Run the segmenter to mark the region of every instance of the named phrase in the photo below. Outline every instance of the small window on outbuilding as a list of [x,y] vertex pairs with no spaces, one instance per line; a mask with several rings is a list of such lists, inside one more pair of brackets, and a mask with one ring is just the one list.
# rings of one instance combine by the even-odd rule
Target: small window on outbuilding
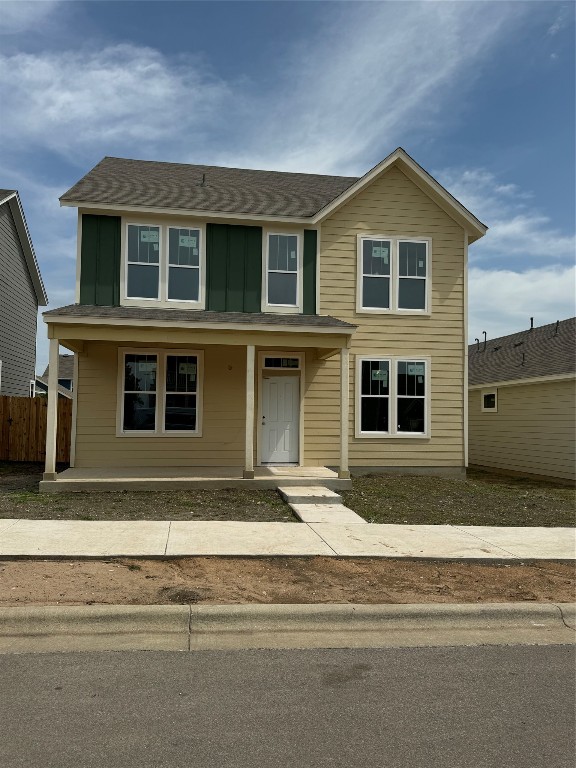
[[486,390],[482,391],[481,396],[481,408],[482,412],[497,412],[497,390],[496,389],[492,390]]

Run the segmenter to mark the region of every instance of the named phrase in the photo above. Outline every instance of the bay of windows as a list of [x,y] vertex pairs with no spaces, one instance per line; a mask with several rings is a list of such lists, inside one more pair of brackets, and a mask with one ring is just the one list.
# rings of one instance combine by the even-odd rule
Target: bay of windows
[[359,358],[357,366],[357,415],[356,436],[403,436],[418,435],[425,436],[427,432],[427,399],[429,368],[428,362],[424,360],[412,360],[393,358]]

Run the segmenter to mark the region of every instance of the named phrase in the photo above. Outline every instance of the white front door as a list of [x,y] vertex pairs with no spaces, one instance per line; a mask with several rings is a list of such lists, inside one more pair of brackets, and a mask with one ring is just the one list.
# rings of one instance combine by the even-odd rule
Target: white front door
[[261,463],[299,463],[299,424],[300,378],[296,376],[264,376],[262,381],[261,458]]

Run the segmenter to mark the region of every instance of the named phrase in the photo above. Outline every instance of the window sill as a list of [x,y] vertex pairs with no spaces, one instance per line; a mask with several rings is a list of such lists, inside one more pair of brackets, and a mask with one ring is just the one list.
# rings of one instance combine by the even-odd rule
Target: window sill
[[128,432],[116,431],[116,437],[123,438],[169,438],[176,437],[178,438],[182,437],[195,438],[202,437],[202,433],[197,431],[197,432],[184,431],[162,432],[140,431]]
[[404,439],[413,440],[418,439],[424,441],[428,441],[432,438],[429,434],[415,433],[413,434],[409,433],[398,433],[394,434],[384,433],[361,433],[355,432],[355,438],[364,440],[368,439],[381,441],[391,439],[391,440]]
[[197,310],[205,310],[205,303],[200,301],[181,301],[173,300],[165,301],[149,299],[124,298],[120,300],[120,306],[147,308],[176,309]]
[[371,315],[375,314],[379,315],[400,316],[413,316],[430,317],[432,313],[427,310],[412,310],[390,309],[382,309],[356,308],[356,315]]
[[303,314],[302,308],[297,306],[277,305],[263,305],[261,312],[267,314]]

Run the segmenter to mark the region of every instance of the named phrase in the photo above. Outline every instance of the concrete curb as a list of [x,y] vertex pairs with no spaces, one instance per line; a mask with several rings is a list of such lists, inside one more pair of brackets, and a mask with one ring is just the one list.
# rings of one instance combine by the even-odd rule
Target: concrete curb
[[511,644],[571,644],[576,642],[576,605],[543,603],[493,603],[489,604],[341,605],[297,605],[67,606],[0,608],[0,653],[79,651],[159,650],[165,651],[333,648],[368,648]]

